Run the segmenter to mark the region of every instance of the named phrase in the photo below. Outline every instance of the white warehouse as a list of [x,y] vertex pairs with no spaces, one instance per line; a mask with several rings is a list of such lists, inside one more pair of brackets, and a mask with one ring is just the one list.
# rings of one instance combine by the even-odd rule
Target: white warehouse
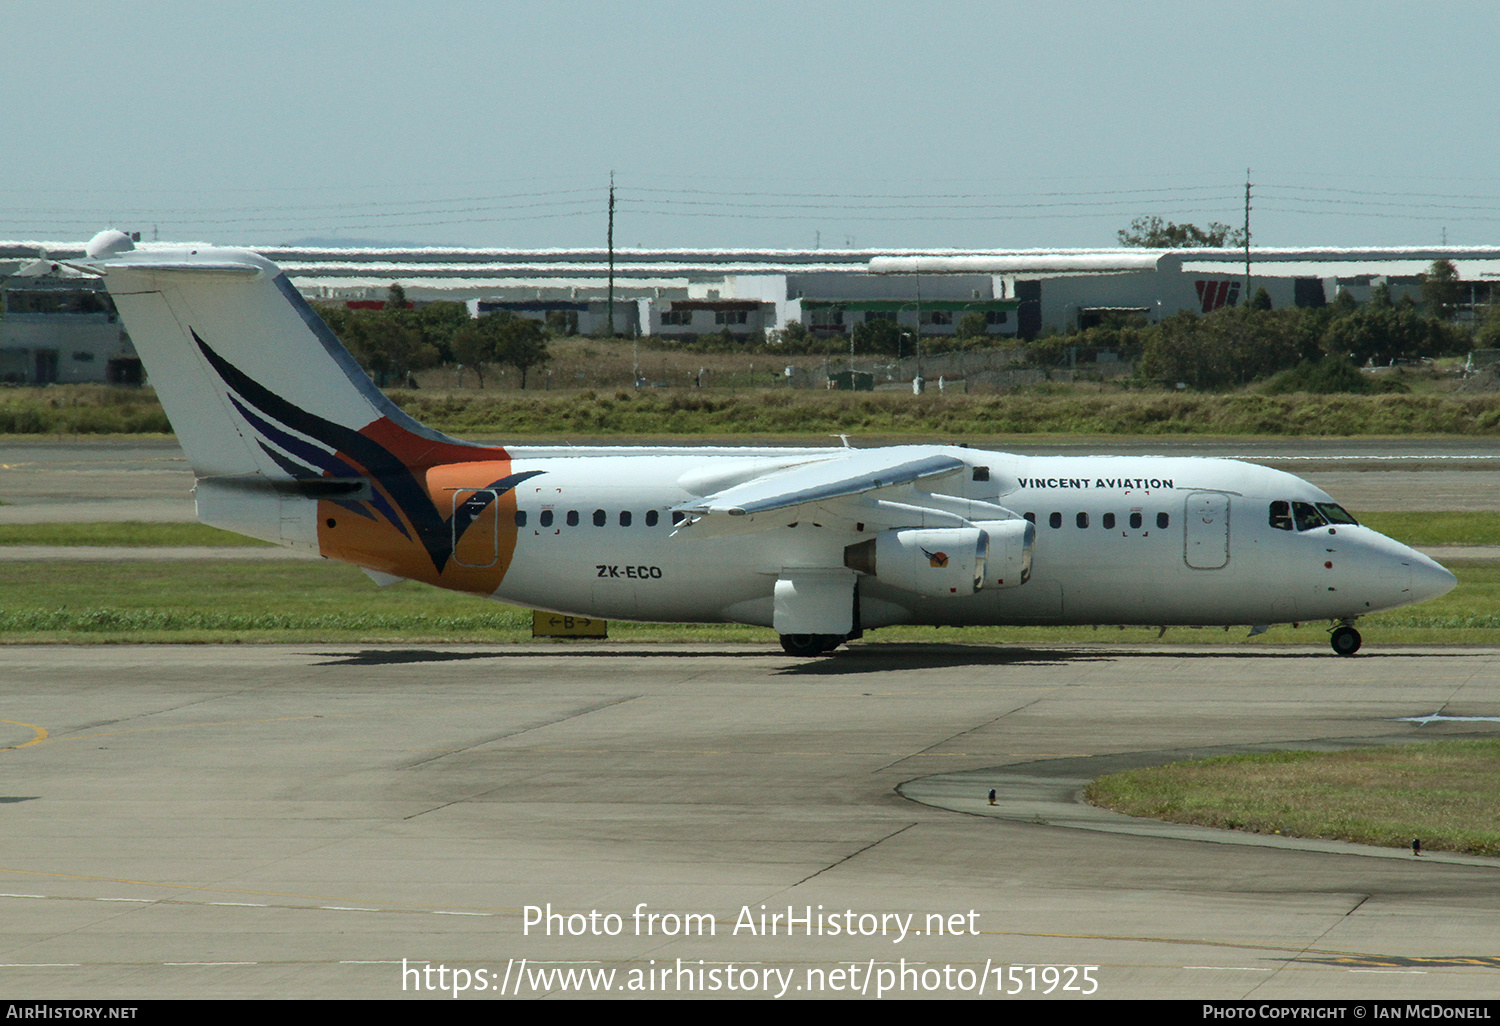
[[[985,333],[1000,339],[1085,329],[1112,312],[1131,312],[1155,323],[1184,309],[1204,313],[1243,301],[1247,278],[1245,251],[1213,249],[1152,250],[1117,247],[1097,250],[889,251],[870,250],[516,249],[267,247],[257,250],[280,265],[309,300],[372,304],[383,300],[391,283],[400,282],[411,301],[455,300],[468,303],[473,315],[503,309],[541,320],[567,333],[597,334],[614,333],[688,339],[712,335],[743,337],[785,329],[793,320],[822,335],[847,335],[864,322],[887,319],[931,338],[951,337],[967,314],[982,314]],[[61,262],[83,254],[83,242],[0,242],[0,374],[15,382],[133,380],[134,354],[107,308],[94,309],[94,285],[70,277]],[[1500,247],[1260,248],[1250,250],[1249,289],[1265,288],[1275,307],[1322,305],[1344,289],[1363,301],[1378,284],[1389,284],[1397,294],[1417,289],[1418,277],[1435,259],[1451,260],[1468,286],[1467,309],[1489,302],[1489,285],[1500,273]],[[60,297],[71,290],[86,298],[74,303]]]

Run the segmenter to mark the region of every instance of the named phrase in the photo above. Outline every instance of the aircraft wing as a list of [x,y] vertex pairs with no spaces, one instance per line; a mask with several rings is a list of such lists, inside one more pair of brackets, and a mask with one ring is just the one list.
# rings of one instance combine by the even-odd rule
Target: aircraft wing
[[818,511],[835,519],[860,519],[860,508],[884,491],[961,473],[968,465],[953,456],[934,454],[904,457],[889,450],[856,450],[854,455],[805,465],[740,484],[675,507],[675,511],[687,514],[692,536],[702,537],[744,533],[776,527],[801,518],[802,513]]

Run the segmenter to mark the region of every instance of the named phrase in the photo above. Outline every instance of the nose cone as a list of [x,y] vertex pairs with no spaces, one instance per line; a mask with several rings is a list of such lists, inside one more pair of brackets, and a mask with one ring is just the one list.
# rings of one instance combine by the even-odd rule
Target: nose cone
[[1348,585],[1358,579],[1361,604],[1364,612],[1395,608],[1429,600],[1445,594],[1456,586],[1457,580],[1452,573],[1425,555],[1395,540],[1364,528],[1340,528],[1337,538],[1348,538],[1349,549],[1343,551],[1358,567]]
[[1412,551],[1411,568],[1411,602],[1421,602],[1444,595],[1453,589],[1457,583],[1456,576],[1439,564],[1422,554]]

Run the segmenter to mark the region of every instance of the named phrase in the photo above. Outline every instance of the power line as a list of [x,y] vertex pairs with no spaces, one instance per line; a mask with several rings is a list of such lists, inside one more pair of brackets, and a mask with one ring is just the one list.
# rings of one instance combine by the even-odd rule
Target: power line
[[[769,209],[838,211],[843,210],[866,211],[893,210],[948,210],[981,211],[988,210],[1099,207],[1136,209],[1148,205],[1172,205],[1172,200],[1160,199],[1132,201],[1079,201],[1056,203],[988,203],[979,205],[944,203],[849,204],[845,203],[742,203],[729,201],[679,200],[653,198],[634,201],[679,206],[762,210]],[[1231,195],[1194,197],[1194,203],[1217,199],[1230,202],[1237,197]]]
[[[925,214],[921,215],[883,215],[852,213],[840,215],[835,219],[845,221],[909,222],[951,221],[960,222],[1100,219],[1108,215],[1102,212],[1076,213],[1054,213],[1030,215],[1013,213],[991,214],[976,212],[960,215]],[[757,220],[792,220],[805,221],[810,219],[808,214],[763,214],[708,211],[691,211],[642,207],[629,207],[631,213],[670,216],[680,218],[707,218]],[[1178,216],[1192,214],[1223,214],[1223,208],[1188,208],[1175,211]],[[1112,216],[1125,216],[1129,211],[1114,211]]]

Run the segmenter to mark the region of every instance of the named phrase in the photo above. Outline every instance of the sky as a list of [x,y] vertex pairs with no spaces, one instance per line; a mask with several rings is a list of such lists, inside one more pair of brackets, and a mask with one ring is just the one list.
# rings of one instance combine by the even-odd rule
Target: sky
[[1135,217],[1242,225],[1248,172],[1253,240],[1258,246],[1500,244],[1500,147],[1492,101],[1500,92],[1500,4],[1348,2],[981,2],[884,0],[548,2],[99,2],[10,0],[0,19],[0,89],[7,115],[0,139],[0,239],[84,240],[105,226],[141,231],[143,238],[252,246],[313,242],[530,248],[604,246],[611,172],[616,186],[616,247],[956,249],[1110,247]]

